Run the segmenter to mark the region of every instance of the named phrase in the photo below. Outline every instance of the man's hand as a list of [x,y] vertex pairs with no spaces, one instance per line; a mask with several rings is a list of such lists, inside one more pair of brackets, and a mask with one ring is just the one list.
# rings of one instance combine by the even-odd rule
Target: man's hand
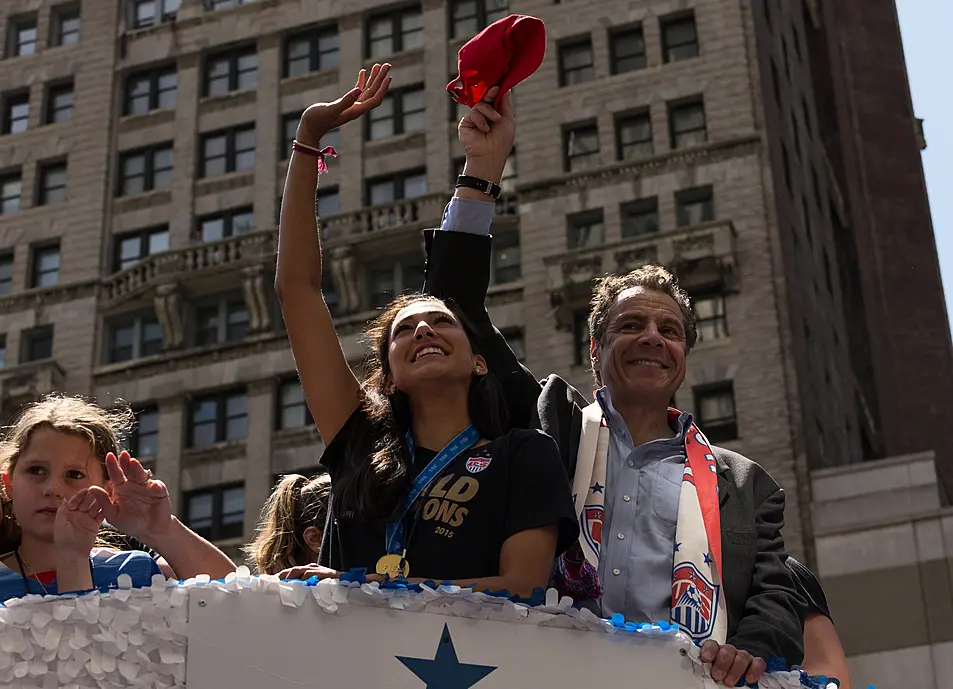
[[327,132],[355,119],[380,105],[387,93],[392,79],[387,75],[392,65],[386,63],[373,65],[369,76],[364,68],[360,71],[354,88],[336,101],[329,103],[316,103],[308,107],[303,113],[297,129],[296,139],[305,145],[316,147]]
[[501,180],[506,163],[514,145],[516,129],[516,122],[510,99],[510,92],[505,93],[500,100],[500,111],[495,110],[491,104],[495,101],[500,87],[493,87],[487,93],[483,101],[475,105],[467,116],[462,119],[458,125],[458,134],[466,154],[465,174],[497,183]]
[[711,671],[711,678],[729,687],[736,687],[743,677],[746,684],[756,684],[764,674],[766,670],[766,663],[761,657],[752,657],[750,653],[728,644],[720,645],[716,641],[709,640],[704,643],[701,649],[701,662],[712,664]]

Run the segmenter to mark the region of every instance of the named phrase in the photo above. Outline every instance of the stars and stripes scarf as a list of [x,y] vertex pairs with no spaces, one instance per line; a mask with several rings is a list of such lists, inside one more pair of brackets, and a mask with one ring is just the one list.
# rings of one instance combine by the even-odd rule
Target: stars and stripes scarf
[[[671,622],[677,625],[699,644],[708,639],[724,644],[727,633],[727,614],[721,582],[722,563],[720,517],[716,462],[709,443],[697,426],[693,424],[685,434],[686,461],[681,486],[673,556]],[[573,498],[581,530],[578,545],[561,557],[557,565],[556,577],[558,586],[574,598],[600,599],[603,594],[598,576],[600,552],[602,541],[602,523],[606,489],[606,470],[609,448],[610,432],[599,403],[595,402],[583,411],[582,429],[573,484]],[[677,422],[681,412],[669,408],[669,423]]]

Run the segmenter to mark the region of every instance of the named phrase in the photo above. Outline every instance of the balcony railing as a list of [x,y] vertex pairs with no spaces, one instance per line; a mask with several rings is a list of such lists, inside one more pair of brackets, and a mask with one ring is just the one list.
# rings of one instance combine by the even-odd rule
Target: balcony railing
[[193,245],[179,250],[164,252],[150,256],[131,267],[107,278],[103,285],[105,301],[111,301],[127,297],[157,284],[174,281],[177,276],[187,272],[227,267],[232,268],[259,263],[262,259],[276,253],[276,230],[266,230],[230,237],[219,241]]
[[[672,270],[679,278],[681,284],[688,289],[717,282],[727,289],[735,289],[735,253],[736,233],[732,222],[715,222],[669,232],[647,235],[589,249],[579,249],[544,258],[548,273],[548,286],[554,306],[559,307],[589,300],[593,279],[609,274],[624,274],[647,263],[659,264]],[[556,314],[562,323],[565,314]]]
[[321,220],[329,238],[333,240],[385,230],[397,227],[418,225],[422,228],[439,224],[447,198],[446,193],[438,193],[394,202],[394,203],[372,206],[356,211],[339,214]]

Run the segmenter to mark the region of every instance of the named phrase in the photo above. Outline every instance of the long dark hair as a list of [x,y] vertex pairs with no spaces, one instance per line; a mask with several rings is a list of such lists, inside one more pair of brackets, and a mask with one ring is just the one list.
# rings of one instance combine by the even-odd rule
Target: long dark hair
[[[444,305],[451,310],[463,328],[474,354],[479,355],[474,327],[455,304],[417,293],[401,296],[392,301],[366,329],[365,338],[369,346],[364,365],[363,406],[379,430],[374,454],[368,459],[361,458],[358,470],[340,478],[333,487],[336,515],[349,510],[366,520],[382,523],[393,515],[409,485],[408,470],[411,460],[405,437],[411,426],[411,408],[408,396],[402,391],[389,389],[388,378],[390,371],[388,357],[391,327],[399,311],[409,305],[423,301]],[[468,398],[468,409],[471,422],[484,438],[491,440],[503,434],[507,426],[508,417],[502,387],[491,371],[483,375],[472,374]]]

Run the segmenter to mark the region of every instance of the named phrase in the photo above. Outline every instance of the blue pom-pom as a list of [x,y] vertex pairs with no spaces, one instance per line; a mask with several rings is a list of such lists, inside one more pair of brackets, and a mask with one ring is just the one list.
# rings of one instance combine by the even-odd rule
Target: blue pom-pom
[[788,666],[786,660],[783,658],[774,658],[768,660],[767,665],[767,672],[771,673],[776,672],[782,672],[787,670]]
[[625,624],[625,620],[623,615],[619,613],[614,613],[610,619],[610,623],[617,628],[624,628]]
[[347,572],[340,575],[339,580],[344,582],[364,584],[367,583],[366,576],[367,568],[352,568]]

